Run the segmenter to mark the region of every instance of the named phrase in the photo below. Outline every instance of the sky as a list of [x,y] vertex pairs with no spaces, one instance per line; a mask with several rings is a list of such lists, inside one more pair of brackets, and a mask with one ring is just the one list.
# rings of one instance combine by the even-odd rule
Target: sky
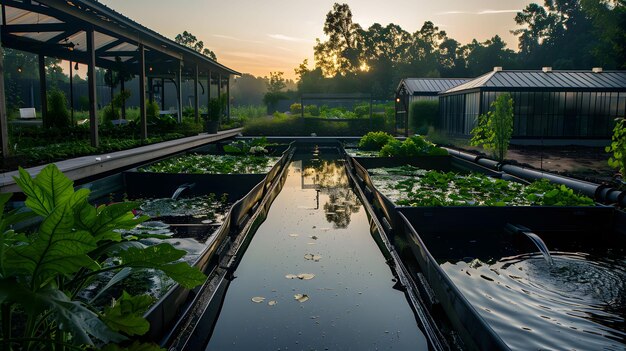
[[[313,68],[313,48],[316,37],[325,40],[323,26],[326,15],[337,0],[173,0],[99,0],[104,4],[149,28],[171,39],[186,30],[192,33],[216,54],[219,62],[237,71],[258,76],[268,76],[269,72],[282,71],[287,78],[295,78],[294,69],[305,59],[309,59],[309,67]],[[386,25],[390,23],[398,24],[405,30],[412,33],[418,30],[429,19],[449,36],[465,45],[473,39],[484,41],[497,34],[501,36],[511,49],[517,50],[517,40],[509,31],[518,27],[514,21],[515,14],[533,1],[519,0],[346,0],[353,14],[353,21],[366,28],[375,23]]]

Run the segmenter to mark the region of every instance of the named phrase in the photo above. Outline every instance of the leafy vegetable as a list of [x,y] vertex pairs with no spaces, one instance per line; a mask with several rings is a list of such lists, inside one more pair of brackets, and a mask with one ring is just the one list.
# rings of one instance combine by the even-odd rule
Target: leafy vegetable
[[446,150],[438,147],[421,136],[417,135],[405,139],[403,143],[395,139],[392,140],[383,147],[380,152],[380,157],[406,157],[429,156],[439,156],[448,154]]
[[148,166],[137,169],[141,172],[172,173],[216,174],[256,174],[267,173],[279,159],[275,157],[249,156],[213,155],[208,155],[193,154],[168,159]]
[[390,142],[395,139],[391,134],[384,132],[380,131],[378,132],[370,132],[364,135],[360,140],[358,144],[359,149],[369,151],[379,151],[384,146]]

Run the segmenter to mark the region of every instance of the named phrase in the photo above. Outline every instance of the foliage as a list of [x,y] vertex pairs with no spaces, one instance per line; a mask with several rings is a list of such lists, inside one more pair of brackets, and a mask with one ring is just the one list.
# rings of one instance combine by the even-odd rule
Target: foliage
[[253,155],[260,154],[260,155],[269,153],[266,148],[269,144],[266,137],[259,137],[261,138],[256,138],[244,140],[240,140],[236,141],[224,146],[224,151],[229,154],[240,155],[244,155],[249,154]]
[[615,126],[613,130],[612,141],[611,145],[606,147],[606,153],[612,153],[612,157],[609,158],[608,162],[609,166],[613,167],[621,174],[622,179],[626,179],[626,120],[623,118],[618,118],[615,122]]
[[595,201],[585,196],[576,194],[570,189],[563,185],[553,184],[546,180],[537,181],[526,186],[519,183],[493,178],[477,173],[462,175],[452,172],[428,171],[410,166],[403,167],[378,169],[371,170],[374,185],[385,194],[391,197],[392,201],[401,206],[531,206],[535,205],[544,206],[593,206]]
[[48,102],[47,110],[48,114],[45,121],[46,127],[50,128],[51,127],[62,128],[66,127],[70,125],[70,113],[67,106],[67,100],[65,94],[61,91],[57,89],[52,89],[48,94],[47,98]]
[[290,107],[290,111],[292,115],[298,115],[302,113],[302,105],[299,103],[293,103]]
[[375,116],[371,119],[360,119],[338,120],[310,117],[302,118],[298,116],[285,116],[281,118],[259,118],[247,121],[244,125],[243,135],[258,136],[262,135],[269,136],[309,136],[314,133],[320,136],[361,136],[370,131],[382,131],[393,132],[394,124],[394,120],[380,116]]
[[231,115],[245,120],[253,118],[257,118],[267,116],[267,108],[263,106],[255,106],[251,105],[249,106],[235,106],[231,108]]
[[146,115],[148,120],[154,119],[158,117],[160,112],[160,106],[154,101],[147,101],[146,104]]
[[409,107],[409,127],[414,130],[423,135],[427,133],[429,128],[434,126],[439,116],[439,105],[438,100],[422,100],[412,102]]
[[446,150],[438,147],[421,136],[417,135],[405,139],[403,142],[395,139],[390,140],[380,151],[380,157],[407,157],[430,156],[444,156],[448,154]]
[[271,93],[277,93],[284,90],[286,87],[286,80],[284,77],[284,72],[270,72],[270,76],[266,83],[268,92]]
[[364,150],[370,150],[377,151],[384,147],[384,146],[395,138],[391,134],[384,132],[380,131],[378,132],[369,132],[363,136],[360,140],[358,144],[359,149]]
[[[149,247],[135,245],[139,238],[121,234],[120,230],[132,229],[149,217],[137,217],[131,212],[138,204],[130,202],[93,207],[88,201],[90,191],[86,189],[74,191],[73,182],[62,174],[54,164],[46,166],[34,179],[22,168],[15,180],[26,197],[25,204],[29,211],[11,212],[6,216],[1,215],[10,196],[4,193],[0,198],[0,248],[0,301],[3,313],[3,342],[21,349],[64,349],[66,345],[99,345],[124,341],[135,335],[143,335],[148,329],[148,323],[142,316],[153,301],[149,296],[132,296],[125,293],[109,307],[102,310],[79,298],[79,293],[93,281],[98,274],[111,271],[156,269],[162,271],[185,287],[192,288],[202,283],[206,277],[199,271],[178,260],[186,253],[164,243]],[[42,218],[38,228],[31,234],[22,234],[9,229],[9,225],[34,215]],[[20,327],[12,328],[10,324],[19,322]]]
[[208,104],[207,111],[207,121],[219,121],[221,116],[222,108],[219,99],[215,98],[211,98]]
[[360,104],[356,106],[355,105],[354,112],[358,118],[370,117],[369,116],[370,112],[370,108],[369,104]]
[[487,151],[492,151],[495,158],[500,161],[504,160],[506,156],[513,131],[513,99],[509,93],[505,93],[498,96],[495,101],[491,104],[491,110],[485,115],[479,116],[477,126],[471,130],[472,137],[471,145],[484,147]]
[[305,112],[305,116],[317,117],[320,116],[320,110],[317,105],[305,105],[304,112]]
[[203,174],[256,174],[267,173],[279,159],[274,157],[254,156],[209,155],[195,154],[171,158],[137,169],[141,172],[170,173]]
[[175,42],[176,42],[200,53],[203,55],[208,57],[217,62],[217,59],[215,53],[209,49],[204,47],[203,41],[199,41],[192,33],[185,31],[183,33],[179,34],[175,37]]
[[281,100],[289,98],[287,94],[283,92],[268,92],[264,95],[263,99],[263,103],[267,106],[269,110],[271,110],[275,109],[276,104]]

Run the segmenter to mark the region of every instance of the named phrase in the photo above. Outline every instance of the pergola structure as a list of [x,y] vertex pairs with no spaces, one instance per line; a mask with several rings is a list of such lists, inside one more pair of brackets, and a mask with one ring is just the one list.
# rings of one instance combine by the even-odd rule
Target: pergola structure
[[[222,95],[224,86],[228,102],[230,76],[239,73],[191,49],[181,45],[145,27],[104,5],[92,0],[1,0],[2,22],[0,28],[0,37],[2,46],[39,54],[39,75],[42,83],[40,90],[42,105],[42,118],[46,121],[46,110],[45,57],[49,56],[87,65],[87,77],[90,107],[89,111],[92,146],[98,147],[97,101],[95,67],[115,69],[116,60],[121,60],[127,71],[139,77],[141,122],[141,138],[147,138],[146,93],[153,97],[152,80],[172,79],[177,86],[178,120],[182,118],[182,99],[181,84],[183,77],[192,77],[195,83],[194,94],[195,119],[199,120],[199,100],[198,87],[202,78],[206,80],[209,100],[212,81],[217,83],[218,98]],[[0,135],[3,156],[8,156],[8,135],[3,70],[0,64]],[[227,102],[226,114],[231,111]]]

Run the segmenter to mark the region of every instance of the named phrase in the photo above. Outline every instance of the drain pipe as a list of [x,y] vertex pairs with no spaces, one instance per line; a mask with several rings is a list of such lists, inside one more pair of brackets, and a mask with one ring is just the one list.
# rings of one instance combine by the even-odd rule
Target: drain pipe
[[547,179],[551,182],[565,185],[582,194],[592,198],[599,202],[611,204],[617,204],[622,207],[626,207],[626,192],[611,187],[606,185],[601,185],[568,177],[562,176],[547,172],[539,171],[510,164],[505,164],[480,156],[449,148],[445,148],[450,155],[472,162],[497,171],[502,171],[511,175],[528,180],[534,180]]

